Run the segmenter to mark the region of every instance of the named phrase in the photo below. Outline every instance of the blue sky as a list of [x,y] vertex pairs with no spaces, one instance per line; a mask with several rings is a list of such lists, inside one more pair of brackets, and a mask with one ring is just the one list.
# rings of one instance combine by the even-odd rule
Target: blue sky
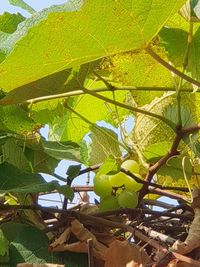
[[[52,5],[56,5],[61,4],[66,2],[66,0],[24,0],[24,1],[36,10],[38,11],[43,9]],[[18,8],[9,4],[8,0],[0,0],[0,13],[3,13],[5,11],[12,13],[14,13],[19,12],[25,16],[29,16],[29,13],[28,13],[20,8]]]

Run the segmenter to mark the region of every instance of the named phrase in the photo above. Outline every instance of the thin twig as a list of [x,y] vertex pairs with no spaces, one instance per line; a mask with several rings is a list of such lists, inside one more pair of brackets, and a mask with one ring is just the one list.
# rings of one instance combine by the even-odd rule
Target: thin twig
[[[26,100],[25,103],[28,103],[35,104],[39,102],[44,101],[61,98],[71,97],[85,94],[86,93],[82,90],[76,89],[74,87],[73,91],[68,92],[59,94],[42,96],[31,99]],[[128,86],[116,87],[115,85],[115,91],[153,91],[168,92],[166,91],[174,92],[176,91],[175,88],[171,87],[140,87]],[[103,88],[98,88],[93,90],[93,91],[98,93],[101,92],[106,92],[111,91],[106,87],[101,87]],[[187,92],[193,92],[193,89],[189,88],[183,88],[182,91]],[[196,92],[200,92],[200,87],[199,89],[198,88]],[[3,102],[3,98],[2,100],[0,102]]]

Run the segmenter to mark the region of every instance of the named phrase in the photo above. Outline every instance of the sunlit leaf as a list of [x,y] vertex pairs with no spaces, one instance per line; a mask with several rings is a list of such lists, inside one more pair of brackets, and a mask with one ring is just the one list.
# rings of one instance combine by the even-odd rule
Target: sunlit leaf
[[[155,0],[142,2],[134,0],[129,0],[125,2],[117,2],[102,0],[97,3],[87,0],[80,9],[82,1],[68,1],[64,6],[51,9],[26,20],[26,23],[22,24],[9,40],[7,40],[1,47],[8,47],[7,52],[12,51],[0,66],[0,86],[7,91],[42,78],[53,73],[98,59],[107,56],[122,52],[145,47],[152,38],[156,35],[168,18],[178,10],[184,2],[183,0],[178,1],[174,0]],[[77,12],[58,12],[63,11],[77,10]],[[17,70],[17,78],[14,74],[13,69]],[[16,80],[14,84],[10,81]],[[48,11],[50,16],[47,17]]]
[[187,178],[188,179],[190,179],[192,174],[192,166],[190,161],[187,157],[185,160],[183,166],[183,158],[181,157],[175,157],[177,156],[170,158],[165,165],[164,164],[158,172],[158,174],[165,176],[169,176],[176,180],[180,179],[184,179],[183,168],[184,168]]
[[95,125],[91,128],[91,132],[90,136],[92,143],[91,141],[90,156],[90,165],[93,165],[104,162],[107,158],[111,155],[115,157],[120,157],[121,155],[120,148],[119,150],[119,145],[116,133],[115,133],[111,130],[104,127],[100,127],[96,125]]
[[155,162],[166,154],[169,150],[171,146],[171,143],[167,141],[162,141],[164,142],[160,142],[153,144],[152,144],[146,147],[143,153],[143,155],[147,161],[151,162]]
[[62,142],[44,141],[43,139],[43,146],[46,153],[52,157],[56,159],[67,159],[71,160],[80,161],[80,148],[78,144],[73,142],[67,141],[69,142]]

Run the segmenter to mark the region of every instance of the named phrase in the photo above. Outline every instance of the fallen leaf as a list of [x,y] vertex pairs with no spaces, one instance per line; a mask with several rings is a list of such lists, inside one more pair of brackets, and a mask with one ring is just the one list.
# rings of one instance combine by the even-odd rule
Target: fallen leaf
[[99,209],[96,205],[87,203],[85,203],[81,205],[80,209],[80,213],[87,214],[85,215],[93,214],[99,211]]
[[61,245],[65,243],[66,243],[66,242],[69,238],[71,231],[70,227],[69,227],[58,237],[60,238],[58,238],[49,246],[53,248],[54,247],[59,246],[57,245]]
[[145,266],[146,264],[151,262],[150,258],[144,250],[138,246],[134,244],[129,244],[128,241],[123,241],[115,240],[115,241],[111,243],[108,250],[105,256],[105,267],[134,267]]
[[[87,253],[88,249],[87,241],[92,238],[93,244],[93,253],[95,258],[104,260],[105,256],[105,254],[108,248],[97,240],[94,234],[93,234],[87,229],[77,220],[73,220],[71,223],[71,227],[66,229],[61,235],[61,236],[52,243],[49,247],[49,251],[54,252],[59,252],[68,251],[80,253]],[[68,237],[69,232],[71,232],[76,236],[79,241],[78,242],[70,243],[71,244],[65,243],[68,241],[69,235]]]
[[97,253],[100,255],[101,255],[101,259],[104,259],[105,253],[108,248],[97,240],[96,237],[77,220],[73,220],[71,223],[71,229],[72,233],[79,239],[77,240],[88,243],[87,242],[88,239],[92,239],[94,248],[94,256],[96,252]]

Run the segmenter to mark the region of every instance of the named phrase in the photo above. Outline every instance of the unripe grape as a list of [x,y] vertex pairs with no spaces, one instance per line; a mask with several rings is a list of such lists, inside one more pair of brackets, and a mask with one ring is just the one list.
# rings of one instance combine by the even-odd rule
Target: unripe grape
[[[127,190],[133,191],[135,192],[141,189],[142,185],[142,184],[136,182],[134,179],[122,172],[119,172],[118,174],[112,175],[109,176],[110,182],[113,187],[119,187],[123,185],[124,185]],[[137,162],[133,160],[127,160],[120,166],[124,169],[131,172],[132,173],[139,178],[142,179],[142,178],[139,173],[139,166]]]
[[120,207],[124,208],[128,207],[126,208],[135,208],[137,206],[138,202],[138,197],[136,193],[131,191],[125,190],[123,190],[118,196],[118,200]]
[[127,160],[123,162],[121,166],[121,168],[125,169],[126,170],[131,172],[132,173],[137,173],[138,175],[139,171],[139,167],[138,163],[134,160]]
[[109,177],[108,175],[100,175],[102,176],[98,176],[94,178],[94,192],[98,195],[103,197],[109,195],[111,195],[112,191],[112,186],[110,182]]
[[112,196],[107,196],[103,198],[100,199],[100,205],[99,207],[100,211],[105,211],[119,208],[118,198],[116,196],[110,195]]

